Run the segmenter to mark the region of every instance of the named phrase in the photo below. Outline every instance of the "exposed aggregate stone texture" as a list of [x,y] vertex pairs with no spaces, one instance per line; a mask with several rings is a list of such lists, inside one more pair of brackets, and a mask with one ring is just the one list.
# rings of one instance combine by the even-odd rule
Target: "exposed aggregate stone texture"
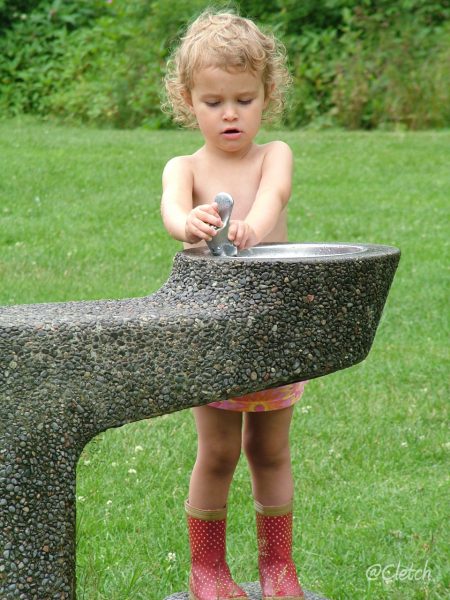
[[149,297],[114,301],[90,301],[11,306],[0,309],[0,600],[59,600],[75,598],[75,478],[77,461],[84,446],[100,432],[123,424],[254,391],[320,376],[352,365],[364,359],[370,349],[399,258],[398,249],[378,246],[360,256],[321,257],[317,259],[238,260],[199,256],[190,251],[177,253],[170,278],[162,288]]
[[[248,595],[250,600],[261,600],[261,589],[259,583],[255,582],[251,583],[245,583],[240,585]],[[304,593],[305,600],[328,600],[322,596],[310,591],[303,589]],[[179,592],[165,598],[165,600],[188,600],[188,592]]]

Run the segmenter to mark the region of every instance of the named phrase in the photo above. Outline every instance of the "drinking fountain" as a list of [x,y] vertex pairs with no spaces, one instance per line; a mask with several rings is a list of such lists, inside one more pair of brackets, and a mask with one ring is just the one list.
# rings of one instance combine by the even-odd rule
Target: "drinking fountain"
[[229,256],[213,256],[207,248],[193,248],[176,254],[169,280],[151,296],[133,299],[71,302],[8,306],[0,308],[0,549],[0,597],[5,600],[71,600],[75,598],[75,487],[76,465],[84,446],[100,432],[132,422],[272,387],[322,376],[363,361],[370,350],[401,252],[393,247],[358,243],[264,244]]

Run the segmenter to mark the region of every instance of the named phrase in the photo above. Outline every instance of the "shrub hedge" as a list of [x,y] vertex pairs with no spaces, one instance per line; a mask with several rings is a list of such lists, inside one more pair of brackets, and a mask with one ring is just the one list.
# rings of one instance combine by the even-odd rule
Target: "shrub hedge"
[[[450,126],[450,1],[400,0],[394,3],[389,0],[276,0],[270,3],[262,0],[239,0],[233,3],[215,2],[218,8],[231,7],[276,31],[287,47],[294,83],[284,122],[288,128],[309,125],[355,128],[402,127],[413,129]],[[171,126],[169,118],[160,111],[160,103],[165,63],[175,40],[186,23],[211,2],[203,0],[47,0],[0,0],[0,114],[8,116],[24,113],[58,117],[62,120],[120,127],[146,126],[156,128]]]

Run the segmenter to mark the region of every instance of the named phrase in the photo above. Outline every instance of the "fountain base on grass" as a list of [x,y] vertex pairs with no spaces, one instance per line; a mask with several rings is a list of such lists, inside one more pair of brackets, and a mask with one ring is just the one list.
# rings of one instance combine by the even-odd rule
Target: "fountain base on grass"
[[[254,582],[250,583],[239,584],[244,590],[247,594],[250,600],[261,600],[261,591],[259,583]],[[304,593],[305,600],[327,600],[326,598],[315,593],[303,589]],[[189,600],[188,592],[179,592],[165,598],[165,600]]]

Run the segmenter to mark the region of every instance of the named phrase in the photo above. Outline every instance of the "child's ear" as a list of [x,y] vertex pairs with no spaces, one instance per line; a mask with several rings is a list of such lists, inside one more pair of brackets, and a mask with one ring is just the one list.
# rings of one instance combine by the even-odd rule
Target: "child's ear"
[[194,113],[194,110],[192,100],[191,91],[186,88],[185,88],[182,93],[183,98],[190,111],[190,112]]
[[272,96],[273,93],[275,88],[275,84],[273,83],[268,86],[267,87],[265,91],[265,97],[264,102],[263,109],[266,109],[271,100]]

